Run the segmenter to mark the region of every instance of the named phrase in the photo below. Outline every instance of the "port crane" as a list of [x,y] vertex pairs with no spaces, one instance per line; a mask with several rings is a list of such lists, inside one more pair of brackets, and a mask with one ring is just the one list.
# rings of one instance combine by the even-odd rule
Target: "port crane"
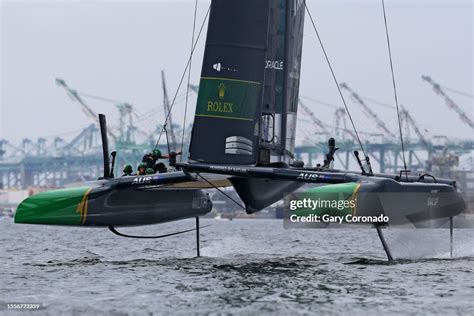
[[345,139],[344,135],[347,134],[355,141],[357,141],[357,137],[353,131],[347,128],[346,120],[346,116],[347,114],[345,109],[340,107],[341,108],[336,108],[334,116],[335,118],[336,135],[337,137],[342,136],[343,141]]
[[435,93],[443,98],[447,106],[456,112],[459,116],[461,120],[461,121],[470,126],[470,127],[474,129],[474,121],[470,118],[469,117],[466,112],[462,110],[462,108],[453,101],[444,91],[441,87],[440,84],[436,83],[431,77],[425,75],[421,77],[421,78],[432,86]]
[[384,122],[379,118],[375,112],[370,109],[370,108],[357,93],[348,86],[347,83],[340,83],[340,87],[348,91],[353,99],[363,108],[366,115],[375,121],[377,128],[383,132],[386,135],[392,138],[396,138],[396,135],[388,129]]
[[320,129],[322,133],[329,135],[331,134],[329,130],[328,130],[323,122],[317,118],[314,114],[300,99],[299,101],[299,105],[303,111],[307,115],[308,115],[312,122]]
[[407,130],[410,125],[417,136],[424,147],[428,149],[430,148],[430,143],[423,134],[418,126],[418,125],[407,109],[402,105],[400,106],[401,110],[400,112],[402,120],[406,123]]
[[[81,109],[87,116],[93,120],[96,127],[99,127],[98,114],[95,113],[84,101],[79,94],[78,91],[73,89],[69,87],[63,79],[56,78],[56,83],[61,87],[65,89],[67,94],[72,100],[77,102],[81,105]],[[117,141],[117,136],[109,129],[111,128],[107,128],[108,133],[114,141]]]
[[81,106],[82,111],[92,120],[97,128],[99,123],[97,119],[98,115],[92,109],[83,99],[83,97],[90,98],[114,104],[118,111],[120,116],[119,119],[119,136],[117,136],[108,126],[107,131],[115,142],[119,141],[123,144],[134,144],[136,141],[135,137],[137,133],[147,136],[147,134],[137,128],[134,123],[134,118],[139,117],[130,103],[97,96],[83,93],[69,87],[63,79],[56,79],[57,84],[65,89],[69,97],[74,101],[78,102]]

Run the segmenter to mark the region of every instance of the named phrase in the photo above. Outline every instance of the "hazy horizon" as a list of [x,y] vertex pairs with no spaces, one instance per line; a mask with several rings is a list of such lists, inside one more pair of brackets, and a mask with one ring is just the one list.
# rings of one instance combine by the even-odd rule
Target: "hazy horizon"
[[[70,138],[92,122],[55,82],[55,78],[63,78],[73,89],[98,96],[131,102],[139,115],[153,111],[152,115],[136,124],[147,131],[163,122],[161,78],[161,70],[165,71],[170,99],[174,94],[190,51],[194,5],[194,1],[101,1],[79,2],[74,1],[32,2],[1,1],[1,83],[0,136],[16,145],[24,138],[55,136]],[[461,122],[456,113],[448,108],[427,83],[421,80],[421,75],[429,75],[440,84],[473,95],[473,30],[472,25],[473,1],[386,1],[397,83],[400,103],[406,105],[422,130],[434,135],[445,135],[458,138],[472,138],[472,128]],[[346,82],[361,95],[387,103],[394,104],[380,1],[311,1],[307,2],[340,82]],[[308,17],[306,16],[300,95],[338,105],[342,105]],[[345,93],[359,131],[378,132],[374,125]],[[207,22],[193,58],[191,83],[198,83],[200,74]],[[116,124],[117,112],[113,104],[85,98],[94,111],[108,114],[110,124]],[[395,110],[369,103],[394,132],[398,132]],[[306,102],[321,120],[333,126],[334,109],[310,101]],[[473,118],[473,98],[447,92]],[[209,0],[201,0],[198,6],[197,23],[199,28],[208,8]],[[182,124],[184,102],[179,102],[173,111],[175,123]],[[188,122],[193,118],[196,96],[191,92],[188,113]],[[303,137],[302,131],[312,127],[303,120],[299,122],[299,138]]]

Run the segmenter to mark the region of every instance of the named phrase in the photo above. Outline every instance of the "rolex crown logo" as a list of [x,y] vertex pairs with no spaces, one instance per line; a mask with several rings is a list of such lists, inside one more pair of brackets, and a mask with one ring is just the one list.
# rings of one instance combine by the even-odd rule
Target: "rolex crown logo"
[[219,99],[223,99],[225,96],[226,87],[222,82],[218,87],[218,95]]

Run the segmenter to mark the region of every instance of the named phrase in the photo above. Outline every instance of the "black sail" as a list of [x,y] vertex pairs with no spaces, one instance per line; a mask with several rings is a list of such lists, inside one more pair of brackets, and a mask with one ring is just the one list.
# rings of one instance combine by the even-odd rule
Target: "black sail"
[[190,160],[195,161],[222,164],[264,164],[274,162],[291,162],[293,158],[300,75],[304,17],[304,0],[212,0],[208,31],[190,149]]
[[[259,150],[258,164],[285,167],[292,162],[295,143],[296,117],[298,101],[303,34],[304,14],[304,0],[271,0],[269,31],[267,38],[267,48],[265,60],[265,77],[263,91],[260,132],[261,136]],[[291,192],[299,188],[303,184],[291,181],[270,181],[266,179],[258,179],[234,177],[230,180],[246,207],[247,213],[254,213],[278,201]]]
[[264,76],[264,66],[269,22],[270,0],[212,0],[207,37],[192,136],[190,147],[190,160],[209,163],[224,164],[256,164],[260,138],[259,119],[260,121]]
[[280,161],[291,162],[293,155],[295,143],[296,118],[298,101],[303,37],[304,17],[304,0],[271,0],[270,19],[265,66],[265,77],[262,110],[261,146],[260,163],[276,162]]
[[[209,25],[190,150],[190,160],[212,164],[265,165],[276,162],[282,167],[292,162],[295,142],[296,117],[299,87],[304,15],[304,0],[212,0]],[[303,184],[298,182],[232,177],[230,181],[245,204],[248,213],[253,213],[279,200]]]

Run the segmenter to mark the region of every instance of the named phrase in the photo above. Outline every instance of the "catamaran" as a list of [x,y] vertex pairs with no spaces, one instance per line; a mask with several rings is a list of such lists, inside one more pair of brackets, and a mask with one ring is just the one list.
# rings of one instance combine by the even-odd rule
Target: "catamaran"
[[[416,225],[432,219],[452,220],[457,215],[465,209],[465,204],[454,180],[436,178],[429,174],[411,175],[406,168],[398,174],[374,174],[361,143],[363,158],[355,151],[355,158],[362,171],[343,171],[330,168],[337,148],[334,139],[329,139],[326,160],[318,167],[305,167],[303,162],[296,160],[294,155],[303,37],[303,31],[306,3],[301,0],[212,0],[209,13],[208,28],[188,161],[174,164],[176,171],[166,173],[136,176],[113,177],[108,146],[105,116],[100,116],[103,150],[104,174],[99,180],[76,187],[39,193],[28,198],[19,205],[15,217],[15,223],[81,226],[86,227],[107,227],[116,234],[127,237],[148,238],[161,238],[193,230],[197,231],[198,240],[197,247],[199,256],[199,217],[211,211],[213,203],[203,189],[233,186],[243,203],[247,213],[255,213],[278,201],[307,183],[316,183],[321,185],[310,190],[312,194],[325,194],[328,190],[357,198],[357,206],[348,211],[362,215],[377,216],[382,214],[390,218],[389,225],[408,222]],[[129,236],[117,231],[116,227],[156,224],[184,219],[196,217],[196,228],[158,236]],[[375,225],[389,260],[393,258],[383,237],[381,225]]]

